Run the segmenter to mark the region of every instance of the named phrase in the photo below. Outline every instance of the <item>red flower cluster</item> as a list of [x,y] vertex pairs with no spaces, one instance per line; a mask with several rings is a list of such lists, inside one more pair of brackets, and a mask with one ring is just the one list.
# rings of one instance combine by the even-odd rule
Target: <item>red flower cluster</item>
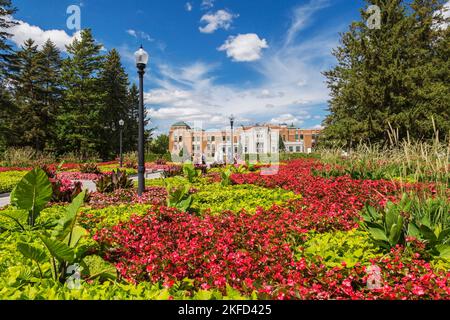
[[103,174],[95,174],[76,172],[59,172],[56,176],[60,179],[65,179],[74,181],[85,180],[92,180],[94,181],[99,179],[102,175]]
[[343,267],[328,269],[319,262],[315,264],[304,259],[295,260],[292,243],[300,242],[306,237],[301,215],[287,210],[258,211],[255,215],[227,213],[217,216],[198,217],[161,206],[152,210],[146,217],[133,217],[130,222],[119,225],[111,229],[103,229],[93,237],[105,248],[106,259],[114,262],[121,275],[132,282],[149,281],[156,282],[161,281],[168,286],[185,278],[193,279],[197,288],[208,289],[213,288],[224,289],[227,283],[244,294],[250,294],[255,291],[263,298],[292,299],[444,299],[450,299],[449,275],[434,273],[430,266],[418,256],[408,260],[402,257],[402,247],[395,250],[381,261],[377,261],[380,266],[380,288],[370,290],[366,285],[370,274],[365,267],[359,266],[348,268]]
[[414,186],[383,180],[354,180],[347,176],[338,177],[330,179],[312,175],[312,169],[319,170],[325,166],[312,158],[293,161],[281,166],[277,175],[264,176],[259,173],[237,174],[232,174],[232,181],[236,184],[253,184],[270,188],[280,187],[302,195],[303,200],[291,203],[289,209],[302,214],[302,219],[311,222],[307,227],[320,231],[326,231],[330,229],[348,230],[356,227],[360,217],[359,213],[366,203],[376,206],[384,206],[387,201],[395,201],[404,189],[413,188]]

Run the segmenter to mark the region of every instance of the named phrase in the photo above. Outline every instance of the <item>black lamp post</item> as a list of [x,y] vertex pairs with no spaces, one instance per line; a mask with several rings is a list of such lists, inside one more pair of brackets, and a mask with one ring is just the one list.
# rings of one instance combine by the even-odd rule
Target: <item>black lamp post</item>
[[124,120],[120,119],[122,120],[119,120],[120,136],[120,168],[124,167],[123,166],[123,134]]
[[143,94],[144,87],[143,83],[145,71],[149,58],[148,53],[141,47],[135,54],[136,65],[138,70],[139,78],[139,127],[138,150],[138,195],[141,197],[145,190],[145,171],[144,136],[144,92]]
[[230,119],[231,131],[231,162],[234,166],[234,133],[233,131],[234,127],[234,123],[235,119],[234,115],[231,115],[229,119]]

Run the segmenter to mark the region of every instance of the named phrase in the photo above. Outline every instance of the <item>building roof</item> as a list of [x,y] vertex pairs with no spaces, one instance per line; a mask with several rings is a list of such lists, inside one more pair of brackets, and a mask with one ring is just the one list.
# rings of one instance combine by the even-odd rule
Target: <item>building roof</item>
[[189,129],[191,129],[191,127],[186,123],[181,121],[179,122],[178,122],[172,125],[172,127],[185,127]]

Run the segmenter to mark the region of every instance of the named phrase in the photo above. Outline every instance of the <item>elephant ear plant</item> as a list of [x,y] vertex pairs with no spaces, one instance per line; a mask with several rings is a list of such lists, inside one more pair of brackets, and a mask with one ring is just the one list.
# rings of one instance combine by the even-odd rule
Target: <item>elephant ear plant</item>
[[54,280],[64,284],[72,274],[68,271],[74,270],[77,265],[83,267],[83,269],[89,269],[83,259],[90,254],[90,246],[82,244],[82,238],[88,235],[88,232],[77,223],[79,209],[83,206],[86,191],[82,191],[65,210],[64,215],[56,222],[54,227],[46,230],[33,231],[30,235],[33,239],[38,238],[41,242],[46,250],[43,250],[34,244],[30,244],[22,241],[17,243],[17,250],[23,254],[23,256],[31,260],[37,264],[42,276],[41,265],[50,260],[51,266],[51,273]]
[[41,169],[34,169],[25,175],[13,190],[11,194],[11,205],[17,209],[14,215],[8,215],[7,217],[14,220],[23,230],[24,226],[20,222],[20,218],[23,214],[27,214],[27,220],[28,226],[32,228],[35,227],[36,220],[42,211],[51,199],[53,191],[52,185],[46,173]]
[[[41,211],[46,207],[52,196],[52,187],[48,177],[42,169],[35,169],[28,173],[19,183],[11,195],[12,203],[16,210],[5,216],[15,221],[20,227],[22,233],[17,244],[17,250],[25,257],[37,264],[42,279],[46,273],[40,267],[50,260],[51,273],[54,280],[64,283],[71,274],[67,274],[71,266],[78,264],[84,268],[88,269],[83,260],[90,252],[90,247],[82,244],[81,239],[89,233],[77,223],[79,211],[84,202],[86,190],[79,194],[62,212],[59,219],[53,218],[49,223],[36,223]],[[21,222],[22,215],[28,215],[28,225]]]

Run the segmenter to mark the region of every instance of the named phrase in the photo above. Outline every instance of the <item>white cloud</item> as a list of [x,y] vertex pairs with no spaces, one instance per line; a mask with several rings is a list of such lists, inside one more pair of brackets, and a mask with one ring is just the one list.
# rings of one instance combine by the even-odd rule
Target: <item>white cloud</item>
[[214,7],[214,1],[216,0],[202,0],[201,7],[201,9],[206,10],[208,10]]
[[[342,30],[331,29],[301,43],[294,33],[292,43],[287,42],[288,37],[287,32],[278,43],[271,44],[271,48],[262,55],[262,48],[257,53],[240,51],[229,44],[224,50],[231,53],[239,59],[260,59],[249,65],[260,76],[257,82],[240,83],[235,85],[219,83],[221,66],[217,64],[209,64],[199,61],[183,66],[174,66],[160,63],[150,76],[156,89],[150,90],[146,96],[146,102],[159,128],[165,130],[176,121],[202,121],[205,129],[228,125],[227,117],[234,113],[238,118],[237,125],[244,123],[286,122],[307,127],[318,125],[321,120],[317,116],[322,114],[330,95],[321,72],[330,68],[335,62],[330,50],[338,45],[337,32]],[[269,45],[255,35],[265,48]],[[285,30],[293,30],[292,27]]]
[[126,31],[128,34],[136,38],[137,38],[137,32],[135,30],[131,29],[130,29]]
[[126,32],[131,36],[135,38],[139,38],[150,42],[153,42],[154,40],[150,35],[142,31],[132,30],[134,29],[128,29]]
[[304,121],[291,114],[283,114],[270,120],[270,123],[275,124],[280,124],[284,123],[289,124],[300,125],[304,123]]
[[200,32],[205,33],[212,33],[219,29],[223,29],[227,30],[231,27],[232,21],[240,15],[229,12],[225,10],[219,10],[215,13],[210,13],[203,15],[200,21],[202,23],[206,23],[205,27],[199,27]]
[[189,2],[188,1],[185,5],[185,10],[189,12],[191,12],[193,8],[193,5]]
[[12,34],[11,40],[18,46],[22,46],[24,42],[30,38],[34,40],[37,45],[42,46],[49,38],[55,43],[56,47],[62,51],[66,51],[66,45],[72,43],[74,39],[80,37],[80,32],[77,32],[72,36],[68,34],[63,30],[51,29],[53,30],[44,30],[37,26],[30,25],[29,23],[19,20],[12,19],[18,24],[9,29],[8,32]]
[[286,44],[291,44],[295,39],[298,33],[309,24],[314,14],[321,9],[329,5],[329,0],[311,0],[308,4],[296,7],[293,13],[291,25],[287,32],[286,40]]
[[262,55],[262,50],[269,47],[265,39],[260,39],[258,35],[253,33],[247,34],[240,34],[236,36],[230,36],[222,46],[217,49],[220,51],[226,51],[228,57],[232,58],[235,62],[248,62],[255,61],[260,59]]

